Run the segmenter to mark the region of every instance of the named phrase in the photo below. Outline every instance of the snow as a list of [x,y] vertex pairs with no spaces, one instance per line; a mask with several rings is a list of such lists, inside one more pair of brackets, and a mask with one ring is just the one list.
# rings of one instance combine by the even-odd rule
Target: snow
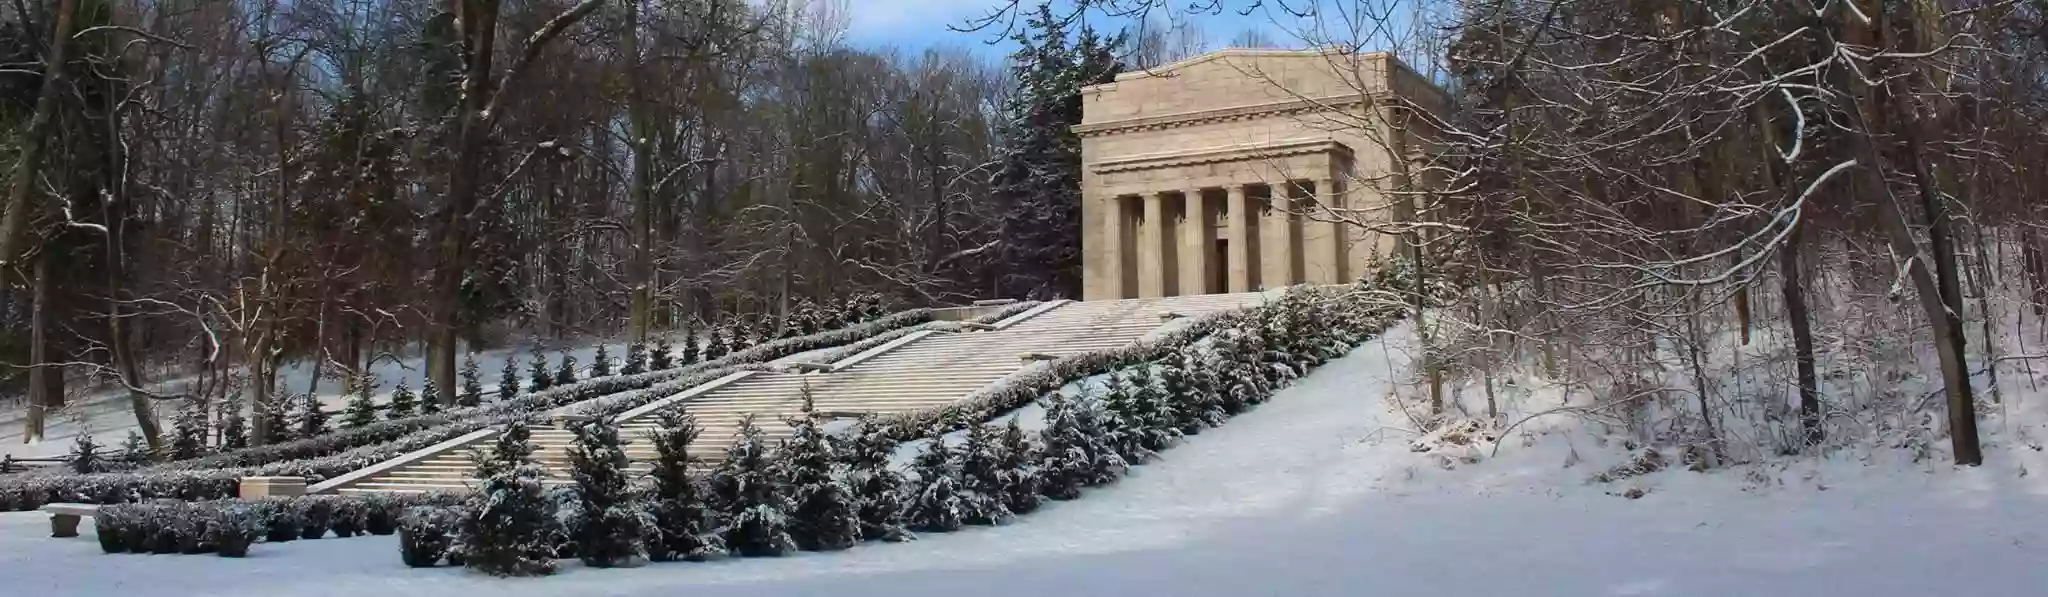
[[[541,579],[496,579],[454,568],[404,569],[391,536],[256,545],[246,561],[203,556],[101,555],[88,529],[80,539],[48,539],[46,519],[35,513],[0,514],[0,576],[11,580],[10,593],[39,596],[406,595],[464,596],[665,595],[708,590],[720,596],[830,596],[1253,595],[1560,595],[1854,595],[1865,597],[1952,595],[2035,596],[2048,581],[2048,480],[2023,471],[2048,466],[2042,454],[2015,445],[1999,448],[1984,467],[1960,471],[1936,461],[1911,462],[1902,451],[1839,452],[1831,456],[1704,473],[1669,470],[1612,484],[1588,485],[1585,478],[1621,450],[1570,433],[1512,434],[1498,456],[1446,469],[1410,449],[1405,419],[1388,408],[1386,396],[1407,373],[1407,331],[1398,330],[1321,369],[1253,411],[1195,437],[1118,483],[1001,526],[923,537],[909,544],[865,544],[845,552],[598,571],[565,561],[563,574]],[[1641,500],[1608,495],[1628,486],[1650,490]],[[1573,452],[1585,461],[1564,467]]]

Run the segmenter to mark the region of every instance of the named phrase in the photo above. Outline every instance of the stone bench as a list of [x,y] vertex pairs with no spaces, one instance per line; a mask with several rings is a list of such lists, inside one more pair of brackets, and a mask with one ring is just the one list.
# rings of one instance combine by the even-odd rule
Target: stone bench
[[52,537],[59,538],[78,537],[77,529],[82,518],[95,515],[100,506],[92,504],[66,503],[51,503],[43,506],[40,510],[51,513]]

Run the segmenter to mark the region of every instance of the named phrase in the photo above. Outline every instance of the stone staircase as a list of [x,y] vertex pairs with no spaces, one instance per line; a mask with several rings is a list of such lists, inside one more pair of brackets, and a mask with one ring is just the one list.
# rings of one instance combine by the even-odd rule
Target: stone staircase
[[[684,407],[703,430],[690,452],[710,464],[720,459],[743,419],[751,414],[770,441],[788,437],[792,431],[783,419],[800,416],[806,390],[816,411],[835,417],[908,412],[944,406],[1025,367],[1027,358],[1061,357],[1124,346],[1162,327],[1168,313],[1190,316],[1257,305],[1274,295],[1257,292],[1109,301],[1047,303],[995,324],[959,332],[921,331],[832,364],[798,364],[785,371],[741,371],[619,415],[622,436],[631,442],[624,448],[638,470],[654,457],[652,443],[641,438],[656,426],[658,410]],[[316,492],[410,492],[465,489],[470,487],[473,452],[489,446],[497,431],[489,428],[311,488]],[[531,431],[537,458],[550,470],[549,484],[568,484],[566,448],[573,442],[570,430],[537,426]]]

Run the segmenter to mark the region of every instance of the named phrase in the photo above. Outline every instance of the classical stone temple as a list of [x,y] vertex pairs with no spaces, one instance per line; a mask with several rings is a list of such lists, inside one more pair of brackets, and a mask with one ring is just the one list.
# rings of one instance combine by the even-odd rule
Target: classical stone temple
[[1226,49],[1146,71],[1130,72],[1083,90],[1083,122],[1074,129],[1082,139],[1084,299],[1091,300],[1238,292],[1302,283],[1341,283],[1357,279],[1373,257],[1392,252],[1395,240],[1356,224],[1395,218],[1397,203],[1378,191],[1394,173],[1392,155],[1414,156],[1418,143],[1410,126],[1392,127],[1402,110],[1440,111],[1450,104],[1446,94],[1389,54],[1312,50]]

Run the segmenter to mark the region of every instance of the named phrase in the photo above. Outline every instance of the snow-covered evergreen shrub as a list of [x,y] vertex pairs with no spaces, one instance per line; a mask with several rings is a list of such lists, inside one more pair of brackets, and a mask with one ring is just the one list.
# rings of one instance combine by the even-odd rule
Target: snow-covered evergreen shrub
[[459,530],[470,515],[460,507],[438,506],[415,506],[407,509],[399,520],[398,534],[402,561],[409,567],[432,567],[440,565],[450,554]]
[[418,398],[402,378],[394,389],[386,407],[386,419],[391,420],[400,420],[414,416],[418,405]]
[[300,536],[303,523],[298,509],[292,506],[287,498],[270,498],[252,502],[264,529],[264,540],[270,542],[288,542],[297,540]]
[[328,500],[331,505],[331,520],[330,527],[337,538],[349,538],[365,532],[367,527],[368,509],[366,501],[361,499],[352,499],[348,496],[323,495],[314,497]]
[[305,438],[316,437],[329,431],[329,416],[323,409],[323,405],[316,395],[308,394],[296,394],[293,401],[300,406],[296,419],[296,437]]
[[679,408],[660,411],[657,415],[659,426],[648,435],[657,455],[649,476],[653,484],[649,506],[659,538],[657,545],[650,548],[650,555],[659,562],[678,559],[696,561],[724,554],[723,538],[717,533],[713,510],[705,503],[705,490],[690,473],[697,460],[688,453],[688,445],[697,439],[699,430],[692,418]]
[[292,510],[300,525],[300,538],[309,540],[323,538],[331,527],[333,521],[334,507],[332,496],[317,495],[296,498],[286,502]]
[[646,345],[642,342],[637,340],[628,344],[623,364],[620,373],[624,375],[632,375],[643,373],[647,370],[647,360]]
[[554,550],[543,541],[554,525],[552,512],[542,484],[544,472],[532,456],[534,449],[529,440],[530,433],[524,423],[512,422],[499,436],[487,456],[477,463],[476,474],[482,485],[468,505],[471,514],[463,518],[460,530],[461,556],[466,566],[489,574],[501,576],[526,576],[551,574],[554,570]]
[[359,429],[377,421],[378,417],[377,408],[371,398],[371,389],[365,385],[369,375],[350,376],[350,383],[347,392],[349,396],[342,416],[341,425],[342,429]]
[[960,492],[960,474],[951,449],[947,445],[941,432],[928,437],[926,449],[912,462],[911,471],[917,477],[912,486],[910,505],[905,517],[910,530],[921,532],[950,532],[959,529],[964,523],[965,509]]
[[533,347],[528,366],[529,372],[529,389],[533,392],[541,392],[550,389],[554,384],[554,377],[538,344]]
[[497,396],[500,401],[510,400],[517,397],[521,390],[520,385],[521,381],[514,360],[508,356],[504,361],[500,374],[500,379],[497,389]]
[[645,505],[630,485],[627,467],[629,463],[614,421],[596,420],[574,427],[574,443],[568,451],[578,509],[567,530],[577,543],[581,560],[588,566],[602,568],[639,565],[646,555],[645,536],[649,527]]
[[[120,450],[120,460],[132,464],[139,464],[147,461],[150,457],[150,450],[144,437],[134,431],[129,430]],[[0,506],[0,510],[4,510],[4,506]],[[226,433],[224,425],[224,434]]]
[[577,382],[577,365],[575,356],[564,350],[560,355],[559,363],[551,383],[554,386],[566,386]]
[[779,454],[782,482],[793,506],[790,522],[790,534],[800,549],[812,551],[829,551],[845,549],[860,541],[861,531],[857,500],[836,469],[838,459],[832,438],[824,433],[817,417],[807,416],[790,421],[794,434],[782,447]]
[[699,361],[701,355],[700,348],[700,342],[695,330],[690,324],[685,323],[680,332],[679,336],[682,342],[678,364],[683,366],[695,364]]
[[1021,515],[1035,511],[1041,504],[1041,481],[1038,470],[1038,463],[1042,449],[1035,439],[1023,431],[1016,417],[1012,417],[1005,425],[1000,437],[1000,457],[996,465],[1000,488],[1004,495],[1005,505],[1012,514]]
[[93,517],[96,538],[104,553],[121,553],[136,548],[141,545],[131,534],[140,507],[132,504],[116,504],[103,507],[96,512]]
[[[648,352],[648,370],[657,371],[668,369],[675,365],[673,346],[666,336],[656,335],[652,345]],[[686,323],[682,332],[687,340],[688,328]],[[683,364],[689,364],[686,360]]]
[[607,345],[599,343],[596,349],[590,369],[590,377],[602,377],[611,375],[612,364]]
[[[267,428],[261,435],[259,443],[273,445],[289,441],[291,437],[292,427],[290,412],[293,404],[291,395],[280,391],[272,394],[265,400],[257,404],[253,415],[262,421],[263,426]],[[190,464],[208,460],[204,458],[196,459],[174,458],[175,462],[164,465],[164,468],[205,468]],[[252,435],[252,441],[256,441],[256,435]]]
[[205,415],[196,402],[188,402],[178,413],[173,420],[172,439],[170,447],[170,456],[174,459],[189,459],[196,458],[205,452],[207,431],[205,420]]
[[776,466],[760,431],[750,417],[742,420],[734,442],[727,450],[724,460],[712,474],[711,484],[715,501],[726,520],[725,544],[733,553],[749,557],[778,556],[797,548],[789,532],[791,506],[777,479]]
[[245,503],[221,503],[210,509],[204,532],[203,542],[211,545],[221,557],[239,558],[246,556],[250,547],[264,532],[263,521],[255,508]]
[[842,457],[848,469],[847,484],[856,495],[862,539],[895,542],[914,538],[904,526],[903,517],[907,508],[904,476],[891,466],[891,458],[898,444],[884,430],[877,427],[873,415],[863,417],[858,428],[859,432],[850,442]]
[[1214,390],[1215,373],[1204,366],[1199,360],[1200,351],[1188,347],[1172,353],[1159,362],[1158,380],[1161,392],[1175,409],[1173,424],[1184,436],[1197,434],[1203,429],[1220,425],[1227,419],[1228,414],[1223,407],[1221,397]]
[[473,355],[466,360],[460,371],[462,390],[458,395],[455,402],[458,407],[475,407],[482,403],[483,395],[483,387],[480,380],[479,366]]
[[[1155,454],[1179,441],[1181,437],[1179,410],[1168,397],[1152,372],[1152,367],[1149,363],[1131,369],[1126,379],[1129,398],[1127,411],[1118,413],[1120,417],[1126,418],[1141,447]],[[1165,356],[1171,358],[1173,353]]]
[[[425,379],[420,394],[421,411],[422,415],[430,417],[439,414],[444,410],[442,397],[438,387],[435,382],[430,379]],[[411,423],[420,424],[419,420],[392,421],[397,424]]]
[[982,525],[1002,524],[1011,518],[1007,482],[1009,477],[1003,467],[1010,458],[996,428],[988,425],[971,425],[960,454],[960,469],[959,499],[962,521],[967,524]]
[[99,446],[93,439],[91,434],[87,432],[78,435],[67,458],[71,469],[75,472],[81,474],[89,474],[100,471],[100,456],[98,452]]

